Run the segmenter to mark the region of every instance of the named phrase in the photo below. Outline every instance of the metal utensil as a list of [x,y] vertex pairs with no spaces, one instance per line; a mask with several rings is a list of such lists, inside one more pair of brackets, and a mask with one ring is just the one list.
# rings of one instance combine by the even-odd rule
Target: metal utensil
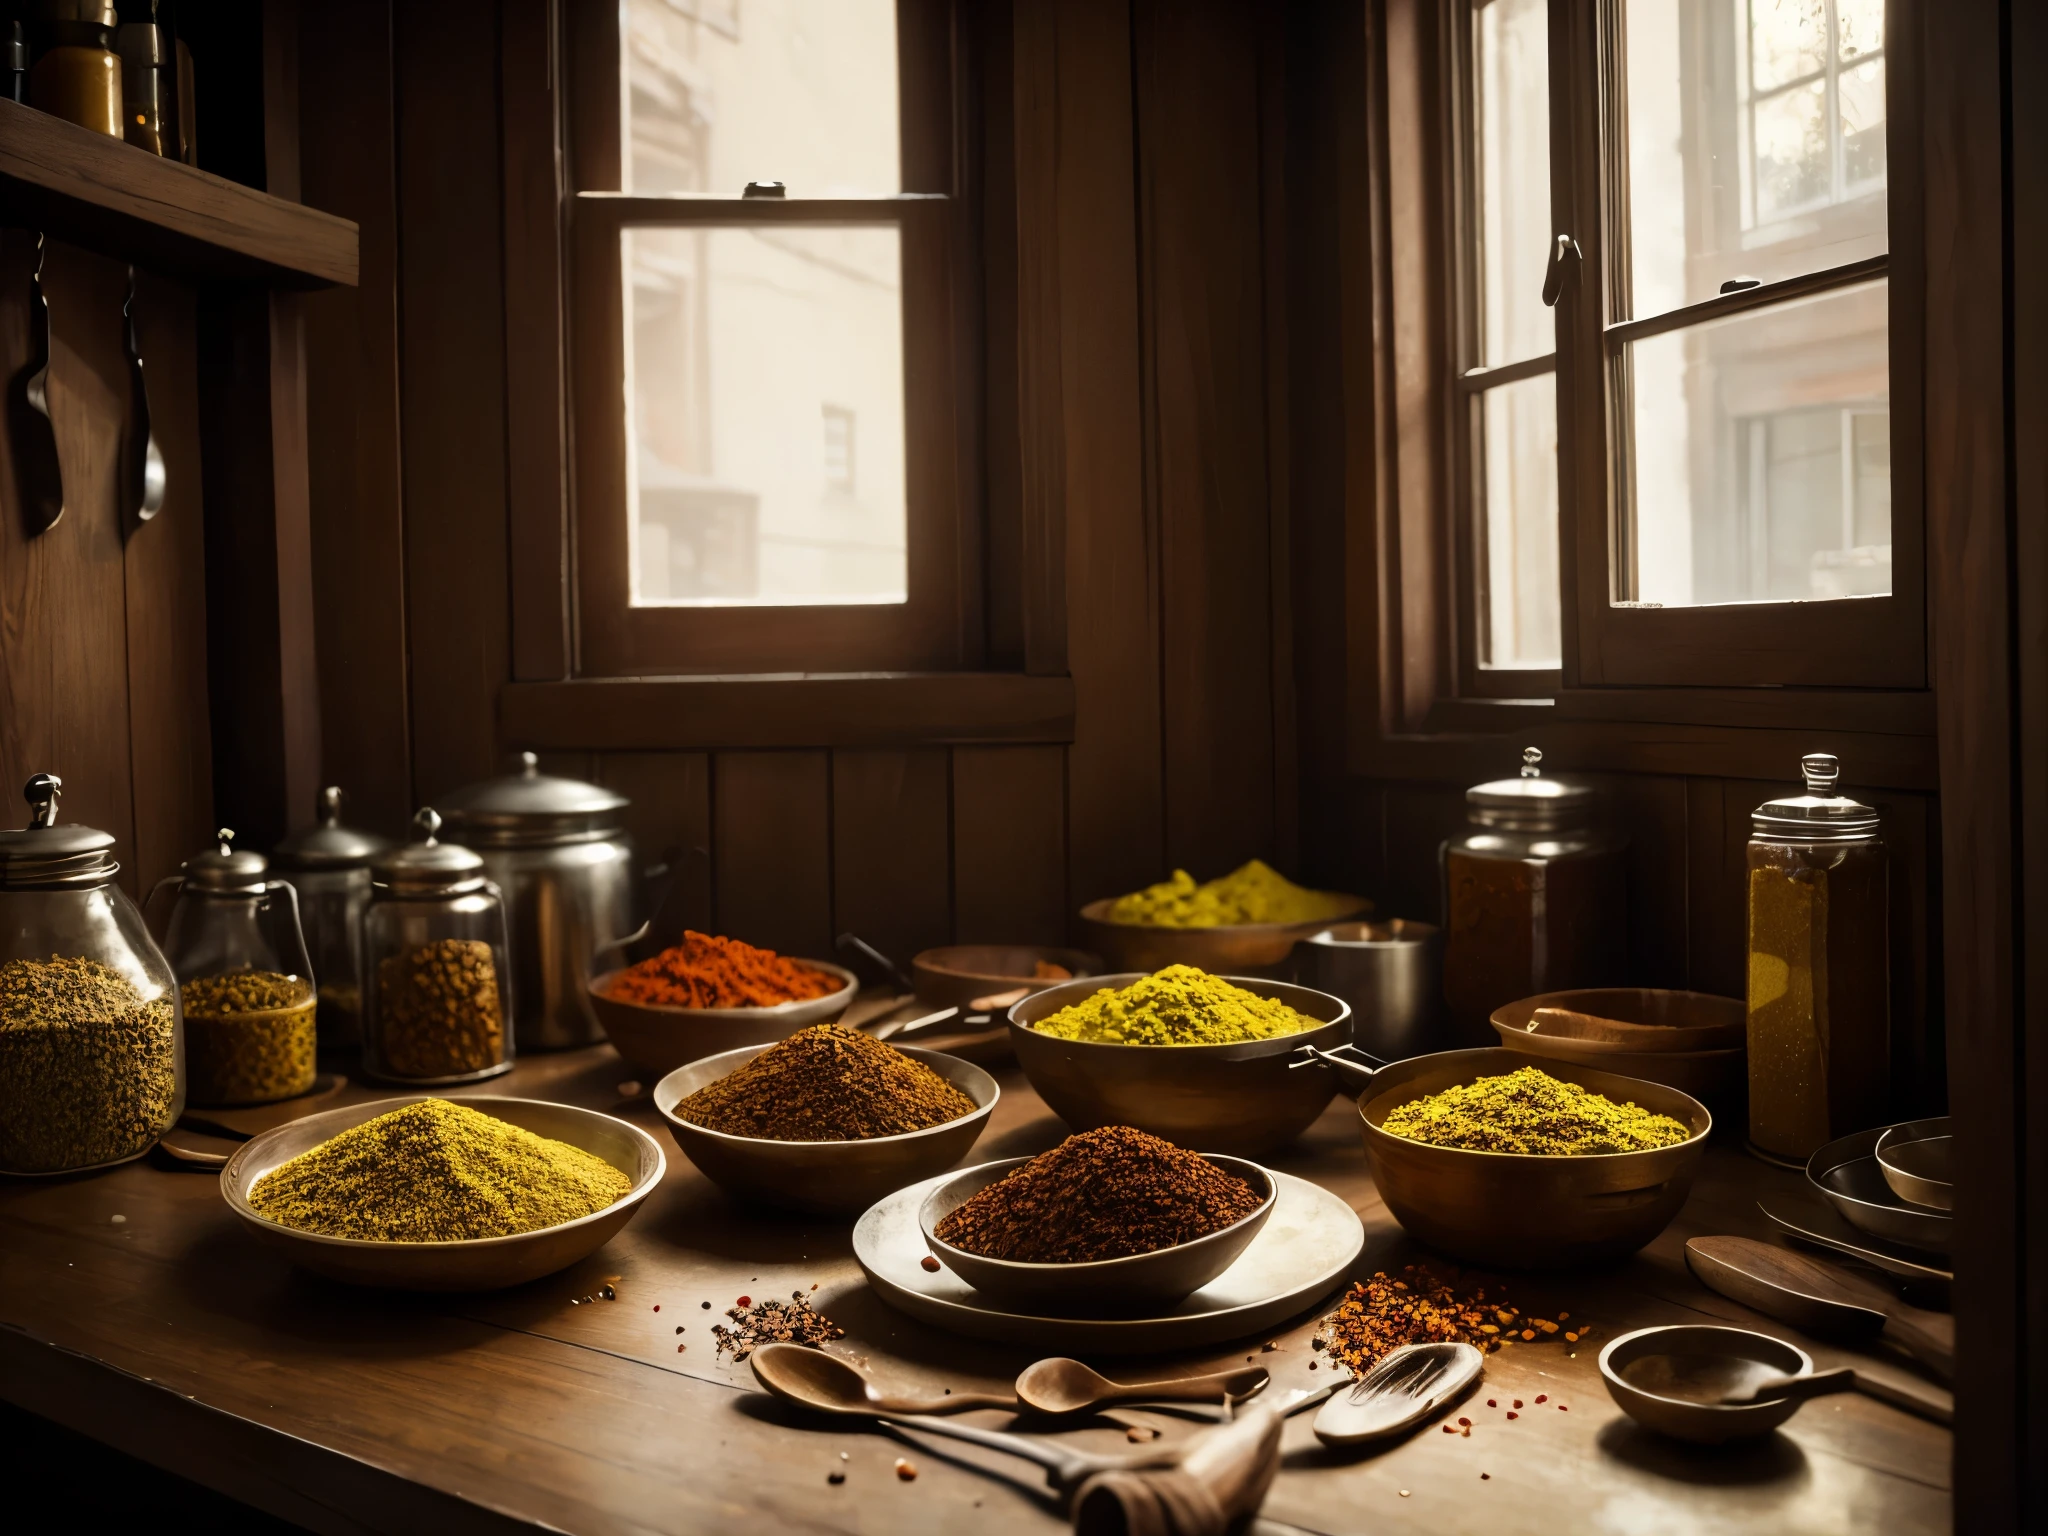
[[127,298],[123,307],[125,348],[130,380],[131,417],[126,444],[126,475],[123,486],[127,507],[138,525],[154,518],[164,505],[168,480],[165,462],[153,433],[143,362],[137,337],[134,314],[137,286],[134,266],[130,266]]
[[1407,1346],[1390,1353],[1359,1378],[1339,1384],[1319,1412],[1312,1428],[1320,1441],[1334,1447],[1352,1447],[1391,1439],[1427,1421],[1478,1381],[1485,1360],[1481,1352],[1470,1344],[1442,1342]]
[[1294,945],[1292,980],[1343,999],[1353,1010],[1353,1038],[1367,1050],[1395,1060],[1440,1049],[1449,1042],[1441,1037],[1442,935],[1436,925],[1404,919],[1336,924],[1324,927]]
[[1692,1237],[1686,1244],[1687,1266],[1706,1287],[1774,1318],[1819,1336],[1865,1340],[1880,1337],[1898,1346],[1945,1381],[1953,1376],[1954,1318],[1911,1305],[1833,1265],[1783,1248],[1739,1236]]
[[1900,1198],[1888,1185],[1874,1155],[1883,1129],[1866,1130],[1829,1142],[1813,1154],[1806,1167],[1809,1184],[1851,1225],[1873,1236],[1936,1254],[1947,1255],[1951,1249],[1953,1220],[1947,1212],[1915,1205]]
[[27,536],[32,538],[55,526],[64,513],[64,490],[49,397],[51,350],[51,319],[41,279],[48,241],[38,233],[35,264],[30,277],[28,314],[29,360],[8,392],[9,426]]
[[756,1379],[774,1396],[820,1412],[870,1417],[882,1414],[945,1414],[983,1408],[1016,1409],[1019,1399],[1014,1395],[971,1392],[920,1398],[882,1392],[862,1371],[842,1359],[814,1348],[786,1343],[772,1343],[756,1350],[750,1358]]
[[1017,1377],[1015,1399],[1036,1412],[1055,1415],[1075,1414],[1113,1404],[1145,1401],[1212,1402],[1220,1397],[1235,1400],[1246,1399],[1269,1382],[1269,1373],[1262,1367],[1252,1366],[1212,1374],[1122,1384],[1101,1375],[1078,1360],[1056,1356],[1035,1363]]
[[1911,1204],[1946,1212],[1953,1210],[1953,1185],[1951,1181],[1951,1121],[1947,1116],[1892,1126],[1881,1134],[1873,1151],[1883,1177],[1896,1195]]
[[852,932],[843,932],[835,940],[835,949],[845,958],[855,963],[857,970],[862,962],[894,985],[899,992],[907,995],[916,991],[913,981],[893,959]]
[[1953,1282],[1953,1272],[1851,1226],[1831,1207],[1810,1192],[1773,1193],[1759,1198],[1759,1209],[1775,1225],[1798,1239],[1842,1253],[1908,1282],[1944,1287]]

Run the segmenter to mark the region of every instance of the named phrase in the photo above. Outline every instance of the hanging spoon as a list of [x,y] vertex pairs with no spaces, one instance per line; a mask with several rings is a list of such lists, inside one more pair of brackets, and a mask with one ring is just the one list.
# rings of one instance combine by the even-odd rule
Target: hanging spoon
[[129,368],[131,399],[131,423],[127,443],[125,489],[126,498],[137,525],[153,519],[162,508],[166,496],[167,474],[164,460],[153,433],[142,358],[139,350],[134,317],[136,290],[135,268],[129,267],[129,289],[124,307],[126,357]]
[[51,329],[49,309],[41,282],[47,237],[38,233],[36,262],[30,280],[28,319],[30,360],[8,392],[8,411],[27,536],[38,536],[56,525],[65,511],[62,478],[49,400]]

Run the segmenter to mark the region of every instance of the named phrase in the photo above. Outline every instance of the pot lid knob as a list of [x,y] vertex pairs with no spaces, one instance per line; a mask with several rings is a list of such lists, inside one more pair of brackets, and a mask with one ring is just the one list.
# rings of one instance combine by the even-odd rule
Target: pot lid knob
[[24,788],[23,794],[31,809],[29,825],[34,828],[49,828],[56,825],[59,799],[62,791],[62,780],[58,775],[40,772],[30,778]]

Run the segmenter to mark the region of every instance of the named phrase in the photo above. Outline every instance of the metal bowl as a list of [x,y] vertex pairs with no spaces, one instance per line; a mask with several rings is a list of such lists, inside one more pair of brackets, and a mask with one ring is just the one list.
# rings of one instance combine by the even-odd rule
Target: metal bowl
[[1807,1177],[1815,1189],[1846,1221],[1863,1232],[1916,1249],[1945,1255],[1951,1252],[1953,1221],[1949,1213],[1906,1202],[1888,1186],[1874,1153],[1885,1128],[1874,1128],[1831,1141],[1813,1154],[1807,1165]]
[[1189,1242],[1143,1254],[1102,1261],[1065,1263],[1011,1261],[980,1256],[941,1241],[934,1233],[940,1220],[978,1191],[1032,1160],[1027,1157],[1005,1159],[964,1170],[934,1187],[919,1206],[918,1223],[929,1251],[959,1278],[1001,1305],[1093,1318],[1144,1314],[1177,1304],[1226,1271],[1262,1229],[1278,1201],[1278,1182],[1261,1165],[1232,1157],[1204,1153],[1208,1161],[1265,1194],[1259,1209],[1232,1225]]
[[1895,1125],[1882,1132],[1873,1152],[1884,1179],[1895,1194],[1908,1203],[1945,1212],[1953,1210],[1952,1154],[1952,1130],[1949,1116]]
[[1530,1065],[1528,1058],[1500,1047],[1446,1052],[1394,1064],[1376,1072],[1358,1100],[1367,1158],[1380,1194],[1400,1224],[1426,1245],[1466,1262],[1522,1269],[1557,1269],[1616,1260],[1644,1247],[1671,1222],[1688,1196],[1714,1120],[1705,1106],[1679,1090],[1569,1062],[1548,1060],[1540,1070],[1619,1102],[1631,1102],[1684,1123],[1692,1133],[1684,1142],[1646,1151],[1570,1156],[1494,1153],[1436,1146],[1388,1133],[1381,1127],[1389,1112],[1411,1101]]
[[632,1189],[609,1207],[573,1221],[510,1236],[445,1242],[376,1241],[311,1233],[270,1221],[248,1203],[248,1191],[275,1167],[371,1119],[433,1095],[415,1095],[341,1107],[301,1118],[260,1134],[241,1146],[222,1167],[219,1184],[227,1204],[258,1239],[285,1252],[296,1264],[329,1278],[363,1286],[420,1291],[483,1291],[519,1285],[571,1266],[600,1248],[627,1223],[665,1174],[665,1159],[659,1143],[649,1134],[613,1116],[564,1104],[516,1098],[450,1095],[452,1101],[594,1154],[632,1177]]
[[1108,966],[1118,971],[1152,972],[1174,964],[1188,964],[1216,974],[1281,976],[1289,970],[1294,944],[1336,923],[1370,914],[1372,902],[1348,893],[1329,893],[1348,897],[1356,906],[1310,922],[1290,924],[1261,924],[1182,927],[1115,922],[1108,916],[1114,897],[1091,902],[1079,914],[1079,935],[1084,946],[1102,955]]
[[1001,1093],[995,1079],[980,1067],[952,1056],[911,1046],[891,1046],[926,1065],[964,1092],[978,1107],[973,1113],[921,1131],[863,1140],[799,1142],[732,1136],[684,1120],[673,1112],[680,1100],[738,1069],[769,1047],[762,1044],[738,1048],[678,1068],[657,1083],[653,1100],[681,1150],[701,1172],[731,1195],[796,1210],[827,1214],[857,1214],[900,1187],[943,1173],[965,1157],[981,1134]]
[[1104,969],[1101,957],[1083,950],[1031,945],[965,945],[929,949],[914,956],[911,968],[917,996],[935,1007],[964,1006],[979,998],[1024,989],[1035,992],[1062,983],[1053,979],[1036,979],[1031,972],[1040,960],[1064,967],[1076,978],[1088,978]]
[[[1703,1325],[1674,1325],[1639,1329],[1612,1340],[1600,1351],[1599,1370],[1610,1396],[1631,1418],[1660,1433],[1698,1443],[1716,1444],[1770,1433],[1799,1410],[1805,1400],[1791,1397],[1745,1405],[1720,1404],[1701,1399],[1713,1395],[1735,1395],[1764,1375],[1811,1375],[1813,1360],[1791,1344],[1750,1330]],[[1660,1358],[1670,1362],[1661,1369],[1644,1365]]]
[[838,978],[843,983],[837,991],[815,999],[761,1007],[702,1009],[642,1004],[609,997],[607,990],[620,971],[607,972],[588,983],[591,1004],[610,1041],[624,1059],[649,1077],[659,1078],[685,1064],[744,1046],[772,1044],[808,1026],[836,1020],[853,1000],[859,983],[851,971],[830,963],[807,959],[796,962]]
[[1018,1002],[1009,1011],[1011,1044],[1025,1075],[1050,1108],[1076,1131],[1126,1124],[1191,1149],[1213,1149],[1239,1157],[1281,1147],[1299,1135],[1326,1108],[1338,1084],[1328,1071],[1289,1070],[1289,1058],[1304,1043],[1332,1050],[1349,1039],[1351,1010],[1340,998],[1288,983],[1235,975],[1219,978],[1258,995],[1278,999],[1304,1014],[1326,1022],[1319,1028],[1273,1039],[1214,1045],[1154,1046],[1073,1041],[1039,1033],[1029,1025],[1100,990],[1126,987],[1147,973],[1130,972],[1059,984]]

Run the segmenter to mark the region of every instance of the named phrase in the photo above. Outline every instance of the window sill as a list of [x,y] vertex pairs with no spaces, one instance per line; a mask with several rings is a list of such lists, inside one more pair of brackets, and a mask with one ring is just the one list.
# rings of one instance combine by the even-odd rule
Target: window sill
[[998,673],[789,673],[508,683],[499,690],[499,726],[504,745],[545,749],[622,750],[695,750],[790,747],[849,747],[1070,742],[1074,735],[1074,691],[1070,677]]

